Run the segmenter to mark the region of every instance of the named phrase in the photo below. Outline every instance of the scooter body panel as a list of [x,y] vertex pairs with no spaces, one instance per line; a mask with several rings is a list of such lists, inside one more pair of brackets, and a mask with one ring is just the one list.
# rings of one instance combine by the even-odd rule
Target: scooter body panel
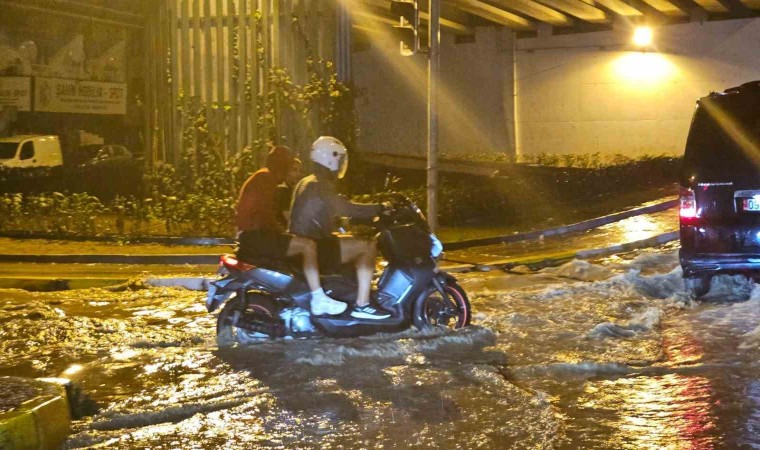
[[410,327],[414,302],[429,285],[434,274],[435,263],[431,260],[430,263],[414,267],[399,267],[389,265],[378,280],[377,300],[381,307],[391,313],[391,317],[384,319],[358,319],[351,316],[349,310],[338,316],[312,316],[312,323],[327,336],[334,337],[351,337],[372,334],[380,332],[396,332]]

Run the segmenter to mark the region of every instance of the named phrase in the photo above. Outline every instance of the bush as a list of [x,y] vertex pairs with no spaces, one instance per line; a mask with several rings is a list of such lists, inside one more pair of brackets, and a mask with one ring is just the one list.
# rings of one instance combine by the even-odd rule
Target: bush
[[[615,156],[602,165],[596,156],[575,155],[571,158],[564,158],[560,155],[548,162],[595,165],[587,168],[518,164],[494,177],[447,173],[441,175],[439,185],[439,217],[441,224],[452,226],[477,225],[510,225],[529,228],[538,223],[567,223],[585,218],[590,214],[602,215],[610,212],[610,205],[601,201],[611,197],[636,194],[644,190],[661,187],[666,189],[677,180],[682,158],[666,156],[647,156],[636,159]],[[355,183],[351,192],[357,201],[378,202],[388,198],[383,189],[386,171],[360,165],[353,178],[362,182]],[[407,170],[388,169],[401,178],[396,184],[398,190],[413,199],[424,210],[426,206],[425,172],[420,170]],[[639,202],[653,199],[634,195],[627,202]],[[629,203],[622,203],[618,209],[633,206]]]
[[[185,172],[178,172],[172,165],[158,164],[149,173],[147,194],[143,198],[118,196],[106,205],[96,197],[83,193],[5,194],[0,197],[0,231],[19,231],[87,235],[107,234],[130,235],[231,236],[234,231],[233,208],[237,190],[250,166],[256,158],[256,150],[248,149],[224,163],[217,163],[213,151],[204,150],[184,159]],[[537,224],[566,223],[585,218],[591,214],[599,215],[611,212],[604,199],[668,185],[676,181],[681,159],[670,157],[644,157],[637,159],[617,159],[618,163],[586,169],[517,164],[499,176],[491,177],[445,173],[440,178],[439,207],[441,224],[451,226],[482,225],[502,225],[536,229]],[[348,186],[343,186],[355,201],[371,203],[387,200],[389,195],[383,189],[387,171],[354,163]],[[425,172],[420,170],[394,170],[393,189],[411,198],[424,210],[426,206]],[[590,157],[573,160],[587,162],[596,160]],[[632,206],[624,201],[617,208]]]
[[66,195],[58,192],[48,194],[33,195],[13,194],[4,194],[0,199],[0,228],[4,230],[92,235],[97,232],[97,219],[107,211],[98,198],[82,193]]

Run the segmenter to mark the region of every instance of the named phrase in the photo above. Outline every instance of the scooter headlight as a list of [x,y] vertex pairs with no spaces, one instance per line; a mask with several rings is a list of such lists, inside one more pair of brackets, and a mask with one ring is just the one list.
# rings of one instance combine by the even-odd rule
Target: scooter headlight
[[432,244],[431,255],[434,258],[438,258],[441,254],[443,250],[443,245],[439,239],[434,235],[431,235]]

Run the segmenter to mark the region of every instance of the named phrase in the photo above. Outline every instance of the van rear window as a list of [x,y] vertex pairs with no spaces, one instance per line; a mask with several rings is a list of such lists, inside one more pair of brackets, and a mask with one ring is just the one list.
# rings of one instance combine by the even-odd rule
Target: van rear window
[[15,157],[18,146],[18,143],[8,142],[0,142],[0,159],[11,159]]
[[708,97],[701,100],[695,113],[687,140],[684,161],[682,183],[687,184],[691,175],[702,181],[737,180],[760,175],[760,110],[756,96],[739,97],[735,98],[724,98],[718,101]]

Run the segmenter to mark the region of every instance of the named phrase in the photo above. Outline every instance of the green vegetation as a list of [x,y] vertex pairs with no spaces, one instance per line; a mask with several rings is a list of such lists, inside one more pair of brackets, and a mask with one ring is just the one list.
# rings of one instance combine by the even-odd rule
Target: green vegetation
[[516,156],[512,154],[501,152],[485,152],[483,153],[472,153],[465,155],[449,155],[445,153],[439,155],[441,159],[461,160],[483,162],[495,162],[553,167],[589,169],[597,169],[614,166],[621,166],[634,163],[639,163],[650,160],[665,160],[673,158],[666,155],[644,155],[637,157],[631,157],[621,154],[582,153],[554,154],[543,153]]
[[[526,230],[574,222],[628,208],[641,203],[677,193],[675,185],[681,162],[680,158],[664,156],[647,156],[636,159],[615,157],[606,165],[586,169],[537,165],[515,164],[493,177],[449,173],[441,175],[439,212],[441,225],[451,227],[495,227],[516,230]],[[425,172],[420,170],[391,170],[395,177],[401,179],[394,187],[416,201],[424,211],[426,201]],[[370,168],[361,168],[353,175],[362,180],[363,192],[354,191],[358,200],[368,202],[384,198],[383,190],[384,174]],[[576,155],[576,161],[589,161],[595,158]]]
[[[178,169],[166,164],[157,165],[147,174],[143,198],[119,197],[105,203],[93,196],[83,193],[65,195],[60,193],[24,194],[17,193],[0,195],[0,232],[17,231],[83,235],[106,234],[126,236],[155,235],[232,237],[233,231],[233,207],[238,188],[252,168],[257,153],[247,150],[224,162],[214,153],[213,138],[207,137],[207,146],[191,148]],[[572,169],[519,165],[495,178],[457,174],[442,174],[440,187],[440,219],[448,240],[470,237],[482,229],[484,234],[535,229],[578,221],[624,209],[674,193],[680,159],[669,157],[648,157],[593,169]],[[352,165],[351,176],[344,187],[356,201],[375,202],[388,199],[384,186],[386,171],[359,163]],[[424,171],[389,170],[395,175],[393,189],[410,197],[425,209]]]

